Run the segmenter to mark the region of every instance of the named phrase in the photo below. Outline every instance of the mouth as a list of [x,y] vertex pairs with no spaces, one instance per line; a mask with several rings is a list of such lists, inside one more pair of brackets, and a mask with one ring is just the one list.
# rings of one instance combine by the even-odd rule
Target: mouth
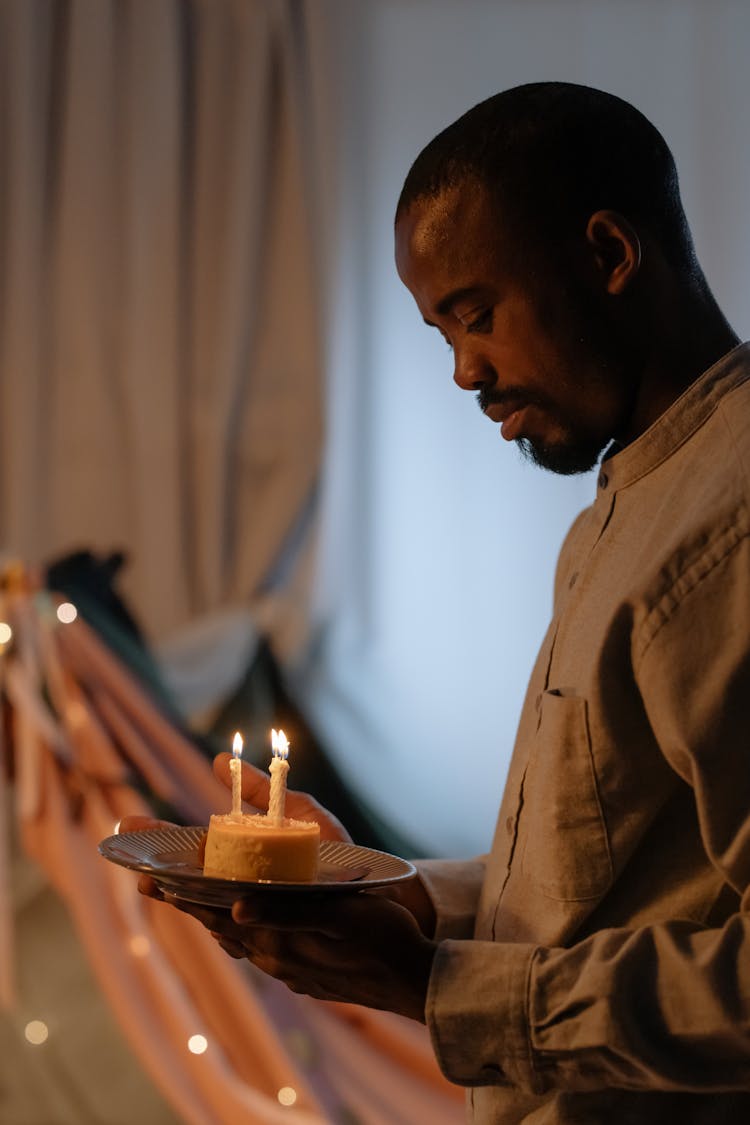
[[511,442],[517,439],[523,432],[528,413],[532,405],[517,399],[499,400],[479,403],[484,414],[492,421],[501,426],[501,434],[504,440]]
[[510,412],[501,422],[501,435],[505,441],[511,442],[515,440],[523,434],[528,414],[530,407],[521,407]]

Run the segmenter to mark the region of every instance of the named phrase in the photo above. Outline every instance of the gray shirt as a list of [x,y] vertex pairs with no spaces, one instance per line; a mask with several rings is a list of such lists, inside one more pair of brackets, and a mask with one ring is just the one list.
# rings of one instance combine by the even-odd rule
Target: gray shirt
[[481,1125],[626,1122],[734,1123],[750,1122],[750,912],[750,765],[750,344],[743,344],[706,371],[639,439],[602,462],[595,501],[576,521],[561,551],[556,580],[554,615],[532,674],[490,855],[468,863],[423,863],[420,868],[436,907],[440,942],[430,982],[426,1016],[438,1062],[449,1080],[469,1086],[473,1119]]

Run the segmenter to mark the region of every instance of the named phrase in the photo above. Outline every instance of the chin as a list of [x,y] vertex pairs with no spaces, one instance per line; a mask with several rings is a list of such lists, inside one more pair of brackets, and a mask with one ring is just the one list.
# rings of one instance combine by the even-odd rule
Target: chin
[[588,472],[597,465],[607,442],[587,445],[559,443],[549,445],[526,438],[519,438],[517,443],[523,458],[539,467],[560,475],[576,475]]

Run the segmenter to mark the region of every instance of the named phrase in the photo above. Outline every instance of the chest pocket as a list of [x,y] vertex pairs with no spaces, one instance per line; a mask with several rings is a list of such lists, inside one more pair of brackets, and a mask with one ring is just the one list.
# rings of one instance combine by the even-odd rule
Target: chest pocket
[[540,722],[523,786],[522,826],[523,846],[522,867],[523,875],[548,897],[561,901],[583,900],[600,897],[611,885],[613,874],[610,847],[599,795],[590,739],[586,699],[553,691],[542,694]]

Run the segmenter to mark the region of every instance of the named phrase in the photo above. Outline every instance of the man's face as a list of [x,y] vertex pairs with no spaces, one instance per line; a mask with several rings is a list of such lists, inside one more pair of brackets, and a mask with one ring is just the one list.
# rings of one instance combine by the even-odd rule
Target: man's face
[[517,441],[526,455],[541,466],[562,474],[588,471],[612,438],[625,433],[634,405],[634,390],[608,324],[607,295],[599,292],[582,231],[580,245],[558,253],[554,267],[542,247],[525,247],[522,234],[505,230],[497,204],[483,185],[470,181],[430,199],[417,202],[399,220],[396,230],[396,259],[399,276],[411,292],[425,321],[439,330],[454,352],[454,379],[461,388],[476,392],[480,407],[491,420],[500,424],[503,438]]

